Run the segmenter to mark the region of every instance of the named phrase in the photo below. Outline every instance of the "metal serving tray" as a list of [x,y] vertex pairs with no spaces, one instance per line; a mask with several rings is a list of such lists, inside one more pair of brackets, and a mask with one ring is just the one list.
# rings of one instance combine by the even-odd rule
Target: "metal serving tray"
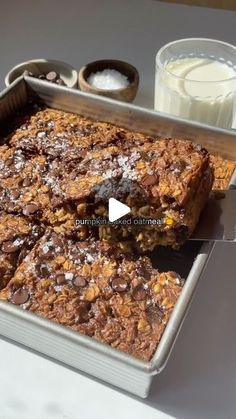
[[[161,371],[165,365],[169,356],[204,268],[214,248],[214,244],[207,243],[203,246],[198,242],[193,243],[187,242],[179,252],[168,249],[160,248],[150,254],[153,264],[158,266],[161,271],[166,269],[175,270],[186,278],[186,282],[163,335],[153,358],[150,362],[144,362],[100,342],[21,309],[5,302],[0,302],[0,335],[26,346],[63,363],[89,374],[106,382],[142,397],[147,397],[153,376]],[[100,120],[111,122],[130,129],[140,131],[150,135],[160,135],[176,137],[189,138],[202,144],[210,150],[232,159],[236,159],[236,139],[234,134],[229,131],[215,129],[164,116],[152,111],[74,90],[49,84],[45,82],[25,77],[18,80],[0,94],[0,127],[4,126],[7,120],[30,99],[34,98],[43,102],[48,106],[77,113]]]

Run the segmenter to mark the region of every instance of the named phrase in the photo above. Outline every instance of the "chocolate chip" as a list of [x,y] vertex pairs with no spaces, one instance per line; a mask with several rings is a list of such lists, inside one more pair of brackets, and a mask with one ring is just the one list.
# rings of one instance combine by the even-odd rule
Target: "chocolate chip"
[[142,181],[142,185],[145,186],[150,186],[156,184],[158,180],[158,176],[154,174],[152,175],[146,175]]
[[127,281],[125,279],[118,277],[114,279],[113,279],[112,283],[112,287],[115,291],[119,292],[123,292],[127,289],[128,285]]
[[168,195],[164,195],[163,198],[163,199],[165,202],[166,203],[170,205],[173,205],[176,201],[174,197]]
[[142,266],[139,266],[136,270],[137,275],[142,277],[148,280],[151,278],[151,274],[150,273],[146,267],[141,265]]
[[62,285],[66,283],[65,274],[61,273],[56,276],[56,281],[58,285]]
[[35,214],[39,209],[39,207],[35,204],[31,204],[27,205],[25,208],[24,206],[23,213],[24,215],[29,216]]
[[186,168],[187,164],[188,163],[183,160],[182,160],[172,163],[170,167],[168,168],[176,174],[179,174],[183,172]]
[[137,286],[133,291],[133,295],[132,293],[134,299],[137,301],[139,301],[145,299],[146,295],[146,292],[142,285]]
[[89,319],[89,313],[87,307],[83,305],[84,306],[79,306],[78,309],[77,313],[77,317],[76,319],[78,323],[83,323],[88,321]]
[[12,202],[10,202],[7,206],[6,210],[9,212],[10,212],[10,213],[15,211],[15,204]]
[[27,177],[23,180],[22,185],[23,187],[27,187],[31,185],[32,183],[32,179],[28,177]]
[[73,282],[73,286],[74,285],[78,287],[85,287],[87,283],[84,277],[78,275],[74,278]]
[[65,86],[65,82],[60,78],[56,80],[56,82],[58,85]]
[[30,296],[27,290],[23,288],[16,290],[12,295],[11,294],[10,301],[14,304],[19,305],[23,304],[27,302]]
[[117,135],[118,139],[124,139],[125,137],[125,133],[121,131],[117,131],[119,132],[116,132],[116,137]]
[[47,265],[43,263],[39,263],[35,265],[35,270],[36,272],[39,276],[44,278],[49,276],[50,272]]
[[164,316],[164,312],[163,311],[160,307],[152,305],[151,305],[146,308],[146,313],[148,320],[152,323],[157,321],[161,321],[162,320]]
[[180,211],[179,212],[182,210],[184,209],[182,208],[181,207],[181,206],[175,201],[170,204],[170,208],[171,208],[176,211]]
[[50,82],[56,81],[56,80],[58,77],[57,73],[54,71],[52,71],[46,74],[46,78],[48,81],[52,81]]
[[35,242],[35,238],[31,237],[27,237],[24,242],[24,244],[26,247],[26,248],[30,249],[34,246]]
[[44,228],[43,225],[33,225],[32,231],[32,235],[37,238],[41,237],[42,236],[44,232]]
[[13,190],[11,193],[12,200],[13,199],[15,200],[18,199],[20,195],[20,191],[16,190]]
[[12,158],[7,158],[5,162],[5,166],[9,167],[10,166],[14,163],[14,159]]
[[16,243],[12,241],[5,241],[2,245],[2,251],[5,253],[13,253],[19,250],[20,246],[20,244],[18,243]]

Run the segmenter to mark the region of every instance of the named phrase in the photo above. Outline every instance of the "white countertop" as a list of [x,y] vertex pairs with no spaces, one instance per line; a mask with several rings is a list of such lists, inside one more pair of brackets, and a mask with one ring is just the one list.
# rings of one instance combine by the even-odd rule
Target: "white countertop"
[[[236,292],[236,280],[234,269],[236,250],[231,244],[216,245],[216,263],[205,272],[170,359],[164,371],[155,378],[150,395],[146,400],[137,399],[17,346],[4,340],[0,340],[0,419],[127,419],[162,419],[166,418],[187,419],[235,419],[236,415],[236,330],[235,326],[236,310],[235,298]],[[169,41],[183,37],[198,36],[216,38],[235,43],[235,26],[236,12],[230,12],[170,5],[148,0],[69,0],[65,2],[57,0],[35,2],[25,1],[17,2],[13,0],[1,6],[0,47],[1,58],[0,71],[0,88],[4,85],[4,74],[17,63],[29,58],[49,57],[64,60],[79,68],[84,64],[95,59],[110,57],[123,59],[136,65],[141,74],[141,84],[136,103],[151,107],[153,102],[154,70],[154,56],[159,47]]]

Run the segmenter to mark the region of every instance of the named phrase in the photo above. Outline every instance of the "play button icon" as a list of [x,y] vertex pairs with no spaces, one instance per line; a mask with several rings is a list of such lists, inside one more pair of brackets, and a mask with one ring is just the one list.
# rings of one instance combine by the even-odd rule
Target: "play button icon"
[[113,222],[126,215],[131,211],[129,207],[128,206],[113,198],[110,198],[109,201],[109,221],[112,222]]

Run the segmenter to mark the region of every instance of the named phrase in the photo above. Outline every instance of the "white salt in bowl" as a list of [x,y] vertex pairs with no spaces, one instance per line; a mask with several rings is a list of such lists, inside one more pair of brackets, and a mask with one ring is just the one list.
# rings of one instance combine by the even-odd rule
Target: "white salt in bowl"
[[[92,62],[81,68],[79,72],[79,81],[80,89],[83,91],[108,97],[118,100],[128,102],[132,102],[136,96],[139,84],[139,74],[136,68],[129,63],[118,60],[111,60],[107,59]],[[89,82],[94,79],[93,75],[99,75],[105,70],[116,70],[119,74],[112,72],[106,74],[107,79],[110,77],[109,83],[112,84],[112,78],[114,78],[114,82],[116,85],[120,82],[122,87],[118,88],[108,89],[97,87]],[[125,80],[128,81],[128,85],[125,85]]]

